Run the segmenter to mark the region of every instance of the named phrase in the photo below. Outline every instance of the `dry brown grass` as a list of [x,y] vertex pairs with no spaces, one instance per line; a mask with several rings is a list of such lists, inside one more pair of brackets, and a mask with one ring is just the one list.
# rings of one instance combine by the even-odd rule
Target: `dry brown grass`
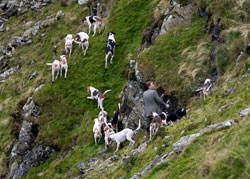
[[185,58],[184,62],[180,67],[178,71],[179,74],[183,74],[190,77],[194,80],[195,80],[198,74],[201,73],[206,73],[206,69],[205,64],[208,63],[209,59],[209,56],[210,52],[207,47],[207,43],[203,42],[194,48],[193,47],[189,47],[183,50],[182,54],[183,58]]

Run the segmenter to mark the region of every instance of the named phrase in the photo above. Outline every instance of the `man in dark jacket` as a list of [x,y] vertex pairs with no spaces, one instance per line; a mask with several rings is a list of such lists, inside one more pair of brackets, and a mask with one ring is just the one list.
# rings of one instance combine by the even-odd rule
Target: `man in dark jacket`
[[153,119],[149,116],[151,112],[155,112],[159,114],[159,115],[164,111],[166,110],[166,105],[162,99],[159,96],[155,90],[155,86],[153,82],[154,81],[148,81],[147,80],[146,85],[148,89],[148,90],[143,93],[144,111],[144,116],[147,120],[147,126],[146,130],[149,135],[150,129],[150,124],[152,120]]

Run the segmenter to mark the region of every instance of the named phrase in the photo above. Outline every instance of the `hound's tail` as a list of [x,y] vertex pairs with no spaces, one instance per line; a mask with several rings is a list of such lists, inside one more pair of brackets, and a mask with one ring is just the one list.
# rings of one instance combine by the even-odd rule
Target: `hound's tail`
[[135,134],[138,133],[141,127],[141,121],[139,119],[139,123],[138,127],[134,132]]
[[110,89],[105,91],[104,91],[103,95],[104,95],[112,90]]
[[46,63],[46,65],[51,66],[52,66],[52,63]]

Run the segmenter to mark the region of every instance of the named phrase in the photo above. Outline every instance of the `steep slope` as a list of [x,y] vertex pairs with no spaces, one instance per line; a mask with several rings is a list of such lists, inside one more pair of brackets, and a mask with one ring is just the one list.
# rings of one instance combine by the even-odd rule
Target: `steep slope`
[[[249,71],[250,63],[246,48],[249,42],[249,3],[245,1],[228,2],[196,1],[191,5],[194,9],[190,22],[174,26],[163,34],[158,35],[161,28],[171,15],[177,17],[182,16],[182,8],[190,5],[191,1],[177,1],[181,8],[176,8],[168,1],[130,0],[101,1],[110,5],[111,10],[105,22],[105,28],[102,33],[90,38],[90,46],[85,58],[77,45],[74,45],[73,54],[69,61],[69,71],[67,81],[60,78],[52,85],[50,70],[45,64],[52,61],[55,48],[58,56],[63,53],[64,45],[64,37],[69,33],[75,34],[83,29],[80,23],[81,18],[89,13],[88,7],[62,1],[50,5],[37,12],[29,11],[18,17],[11,17],[9,21],[4,24],[11,28],[1,36],[1,44],[6,44],[13,35],[22,35],[30,26],[27,22],[33,21],[31,26],[40,21],[53,18],[60,9],[65,15],[40,29],[36,36],[31,36],[32,44],[16,48],[12,56],[7,58],[10,67],[20,65],[18,70],[0,86],[0,136],[0,173],[4,179],[14,166],[9,166],[11,151],[14,144],[18,139],[18,134],[24,119],[39,125],[39,131],[31,148],[37,145],[49,146],[56,150],[52,157],[44,163],[28,172],[27,178],[83,178],[87,177],[94,178],[141,177],[148,178],[247,178],[249,174],[249,115],[240,117],[240,112],[249,107],[250,95]],[[134,147],[128,147],[126,142],[119,152],[114,154],[114,146],[103,154],[104,144],[103,140],[98,146],[94,145],[92,130],[94,119],[98,113],[96,101],[87,100],[87,86],[91,85],[102,91],[109,89],[113,90],[105,96],[104,108],[111,114],[120,101],[121,92],[127,84],[127,80],[135,80],[133,71],[129,70],[129,62],[132,58],[139,62],[139,69],[146,80],[152,79],[156,81],[159,92],[176,97],[181,105],[187,107],[188,111],[187,117],[161,130],[153,140],[145,143],[143,131],[135,137],[136,143]],[[181,137],[196,133],[212,124],[228,120],[235,120],[236,124],[232,126],[210,131],[198,137],[181,153],[171,153],[173,146]],[[113,65],[108,64],[108,72],[104,71],[104,56],[108,31],[114,31],[117,44]],[[217,79],[211,96],[204,100],[195,95],[195,90],[205,79],[213,77]],[[39,117],[34,117],[23,118],[22,113],[23,106],[30,95],[39,109]],[[144,29],[149,27],[155,31],[150,37],[155,39],[149,45],[141,44],[145,36]],[[85,175],[81,174],[77,166],[82,161],[88,162]],[[153,165],[151,161],[158,161],[162,156],[166,157],[160,165]],[[198,8],[203,8],[203,13],[208,13],[206,18],[200,17]],[[35,88],[42,84],[40,91],[34,92]],[[219,28],[219,38],[216,33],[215,28]],[[238,58],[242,50],[243,56]],[[167,158],[164,154],[171,154]]]

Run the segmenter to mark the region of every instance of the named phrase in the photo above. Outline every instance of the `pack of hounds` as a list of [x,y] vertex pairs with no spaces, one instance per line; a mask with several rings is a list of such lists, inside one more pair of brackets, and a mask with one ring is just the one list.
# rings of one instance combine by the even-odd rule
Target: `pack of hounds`
[[[94,37],[96,33],[96,29],[98,28],[99,29],[99,33],[101,33],[102,20],[100,17],[96,16],[87,16],[82,19],[82,23],[84,27],[88,26],[89,30],[88,34],[84,32],[80,32],[76,34],[74,39],[73,34],[68,34],[65,38],[65,54],[68,54],[70,58],[71,57],[73,48],[73,42],[79,45],[83,52],[84,57],[85,56],[89,47],[89,34],[91,33],[91,29],[93,26],[93,33],[92,37]],[[67,59],[66,55],[61,55],[59,60],[55,60],[51,63],[47,63],[47,65],[52,66],[52,84],[58,77],[60,72],[60,76],[62,76],[62,72],[64,69],[64,79],[68,78],[67,77],[68,66]],[[109,57],[110,56],[111,56],[110,63],[112,64],[115,53],[115,48],[116,44],[115,37],[114,38],[115,33],[113,32],[109,32],[108,35],[107,45],[106,49],[105,58],[105,71],[107,71],[107,65]],[[56,72],[56,76],[55,78],[55,74]]]
[[[117,143],[116,152],[120,149],[120,144],[127,140],[128,140],[132,146],[136,142],[131,138],[139,131],[141,127],[141,121],[139,120],[138,128],[134,130],[126,128],[118,132],[118,123],[121,119],[121,115],[120,104],[118,104],[117,110],[113,114],[111,119],[108,123],[108,113],[104,110],[103,103],[106,94],[112,90],[108,89],[102,93],[97,89],[92,86],[88,86],[87,92],[91,95],[86,98],[92,100],[94,99],[97,100],[97,107],[101,110],[98,115],[94,120],[93,133],[96,146],[100,141],[102,137],[102,131],[104,132],[105,150],[115,142]],[[89,30],[88,34],[84,32],[80,32],[76,34],[74,39],[73,34],[68,34],[65,38],[65,54],[60,55],[60,60],[54,60],[53,63],[47,63],[47,65],[52,66],[52,82],[54,83],[55,79],[57,79],[59,75],[62,76],[62,72],[64,69],[64,79],[67,79],[68,66],[66,54],[68,54],[69,58],[71,57],[72,53],[73,46],[73,42],[79,45],[82,50],[84,56],[85,56],[89,46],[89,34],[91,33],[91,29],[93,26],[93,33],[92,37],[94,37],[96,33],[96,29],[99,28],[99,33],[101,33],[102,19],[97,16],[87,16],[82,19],[82,23],[84,27],[88,25]],[[165,126],[170,125],[175,121],[186,115],[186,108],[179,108],[177,111],[173,112],[166,111],[161,113],[160,115],[154,112],[151,113],[152,121],[150,125],[150,141],[154,135],[156,135],[160,128]],[[115,33],[109,31],[108,36],[106,51],[105,56],[105,70],[107,70],[107,64],[109,56],[111,55],[110,63],[112,64],[115,51],[116,42],[114,37]],[[206,79],[203,89],[198,89],[203,92],[204,98],[209,95],[210,91],[212,87],[210,79]],[[170,105],[168,100],[164,102],[168,105]]]

